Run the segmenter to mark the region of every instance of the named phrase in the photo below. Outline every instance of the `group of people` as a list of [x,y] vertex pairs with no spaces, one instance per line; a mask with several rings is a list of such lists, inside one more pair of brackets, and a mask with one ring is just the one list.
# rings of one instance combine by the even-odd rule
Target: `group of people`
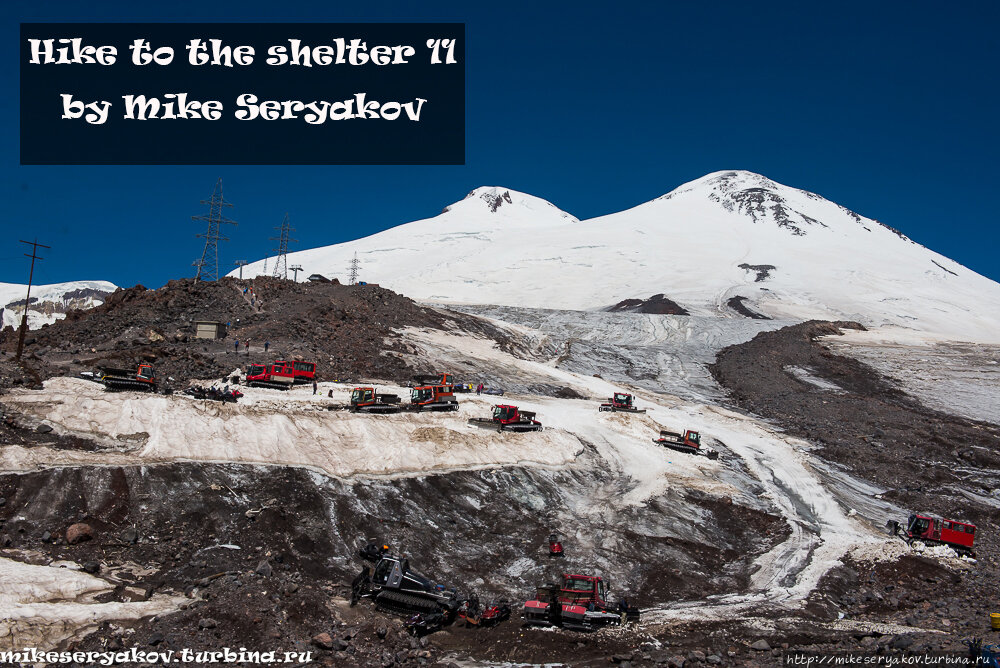
[[243,292],[244,297],[249,296],[250,306],[258,311],[262,310],[263,303],[262,302],[255,293],[253,286],[247,286],[249,287],[244,287]]
[[[249,356],[250,352],[250,347],[251,341],[248,337],[242,341],[245,347],[246,354]],[[234,352],[238,353],[240,344],[240,340],[236,337],[234,340]],[[265,354],[267,354],[269,350],[270,345],[269,340],[266,340],[263,345]]]

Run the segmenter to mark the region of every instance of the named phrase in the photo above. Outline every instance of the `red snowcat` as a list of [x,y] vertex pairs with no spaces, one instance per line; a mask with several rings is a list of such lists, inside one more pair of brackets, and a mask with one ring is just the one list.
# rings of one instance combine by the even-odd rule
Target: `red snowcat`
[[554,584],[549,584],[538,587],[535,599],[526,602],[523,609],[523,616],[526,624],[561,627],[576,630],[587,631],[610,625],[617,625],[639,620],[639,610],[630,606],[624,600],[614,607],[608,602],[607,591],[602,576],[564,574],[561,586]]
[[976,526],[970,523],[939,518],[928,515],[910,514],[905,530],[898,521],[890,520],[886,525],[892,534],[899,536],[909,544],[919,540],[927,543],[947,545],[961,554],[972,554],[976,530]]
[[246,385],[253,387],[265,387],[285,390],[290,389],[294,382],[294,370],[291,363],[283,361],[277,361],[269,365],[251,364],[246,374]]
[[459,406],[458,402],[454,395],[454,387],[449,384],[440,384],[415,387],[411,389],[411,396],[408,410],[415,411],[457,411]]
[[682,452],[698,455],[703,455],[711,459],[718,459],[718,451],[711,448],[703,448],[700,441],[700,433],[690,430],[685,430],[683,433],[666,430],[661,430],[659,439],[652,439],[654,443]]
[[467,424],[481,428],[493,428],[499,431],[511,431],[515,432],[536,431],[542,430],[542,424],[535,419],[536,412],[521,411],[514,405],[495,405],[493,409],[493,414],[491,418],[470,418]]
[[133,390],[153,392],[157,391],[156,379],[152,365],[145,363],[139,363],[134,370],[109,368],[100,369],[99,379],[104,385],[106,390],[111,391]]
[[554,533],[549,535],[548,541],[549,551],[549,557],[560,557],[564,556],[564,549],[558,535]]
[[317,379],[316,368],[316,364],[299,360],[293,361],[276,360],[273,364],[285,366],[286,368],[290,366],[292,371],[294,384],[302,384],[311,383]]
[[615,392],[613,396],[609,398],[607,402],[600,405],[599,410],[602,411],[620,412],[641,413],[645,413],[647,409],[639,409],[634,406],[634,398],[631,394]]
[[442,373],[436,373],[434,374],[419,374],[413,376],[413,380],[420,385],[453,385],[454,383],[452,374]]
[[382,414],[398,413],[403,410],[400,404],[400,396],[393,394],[380,394],[374,387],[355,387],[352,392],[350,402],[348,407],[351,412]]

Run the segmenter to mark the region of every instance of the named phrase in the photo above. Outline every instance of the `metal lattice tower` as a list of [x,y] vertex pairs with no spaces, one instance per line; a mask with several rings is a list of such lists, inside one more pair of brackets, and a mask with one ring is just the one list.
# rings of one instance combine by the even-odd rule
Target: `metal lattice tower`
[[297,242],[298,240],[290,238],[290,232],[295,230],[290,227],[289,215],[287,212],[280,227],[272,228],[279,231],[279,237],[272,237],[270,240],[279,242],[278,247],[271,250],[277,253],[273,270],[273,277],[287,279],[288,268],[287,263],[288,244],[291,242]]
[[349,285],[356,285],[359,274],[360,263],[357,257],[356,251],[350,264],[349,275]]
[[206,233],[196,235],[197,237],[206,239],[202,257],[192,264],[198,268],[195,280],[219,280],[218,242],[230,240],[220,234],[220,225],[225,224],[238,225],[235,221],[226,218],[223,214],[223,208],[232,208],[232,204],[224,200],[222,189],[222,178],[219,178],[214,189],[211,199],[207,201],[203,200],[199,203],[210,206],[208,215],[192,216],[192,221],[207,222],[208,226]]

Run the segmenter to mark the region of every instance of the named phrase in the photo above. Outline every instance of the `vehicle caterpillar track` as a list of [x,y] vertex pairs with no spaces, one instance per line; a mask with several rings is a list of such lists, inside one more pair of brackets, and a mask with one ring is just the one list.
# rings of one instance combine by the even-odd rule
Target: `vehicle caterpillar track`
[[374,599],[376,607],[400,614],[435,612],[439,611],[440,607],[435,601],[395,591],[389,591],[383,590],[376,595]]

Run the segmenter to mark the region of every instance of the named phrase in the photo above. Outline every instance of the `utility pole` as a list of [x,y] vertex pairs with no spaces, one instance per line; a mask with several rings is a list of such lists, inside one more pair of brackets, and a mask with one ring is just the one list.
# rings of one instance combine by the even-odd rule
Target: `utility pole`
[[232,208],[232,204],[224,200],[222,190],[222,179],[221,176],[218,180],[210,200],[201,200],[201,204],[210,206],[208,215],[192,216],[193,221],[209,222],[207,230],[204,234],[198,234],[197,237],[206,239],[205,245],[201,259],[192,264],[198,268],[195,280],[219,280],[218,241],[228,241],[228,238],[221,236],[220,225],[225,224],[237,225],[236,222],[223,216],[223,208]]
[[359,274],[359,261],[357,257],[357,253],[355,252],[350,264],[349,275],[349,285],[356,285]]
[[239,267],[239,279],[242,280],[242,271],[243,267],[247,264],[247,261],[243,260],[238,260],[234,262],[234,266],[235,265]]
[[278,278],[287,279],[287,260],[288,246],[289,242],[297,242],[298,240],[290,239],[290,232],[295,230],[289,226],[289,213],[286,213],[280,227],[273,228],[279,231],[279,237],[272,237],[270,240],[279,242],[277,248],[271,250],[277,253],[276,259],[273,271],[273,277]]
[[297,276],[298,272],[303,270],[303,268],[299,265],[294,265],[288,269],[294,272],[294,282],[298,283],[297,282]]
[[28,307],[30,303],[30,291],[32,283],[35,260],[45,259],[37,256],[37,248],[40,247],[50,249],[50,247],[38,243],[37,238],[31,242],[20,240],[19,241],[33,247],[31,256],[26,253],[24,255],[31,258],[31,266],[29,272],[29,279],[27,289],[27,293],[20,327],[15,359],[20,360],[22,354],[27,328]]

